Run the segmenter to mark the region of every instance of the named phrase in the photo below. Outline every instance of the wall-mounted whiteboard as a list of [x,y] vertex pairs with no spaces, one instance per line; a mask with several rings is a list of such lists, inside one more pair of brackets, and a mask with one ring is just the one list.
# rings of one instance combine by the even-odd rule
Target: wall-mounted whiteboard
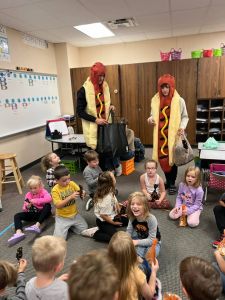
[[0,70],[0,137],[3,137],[42,126],[46,124],[46,120],[57,118],[61,115],[60,110],[60,104],[58,92],[57,79],[56,75],[15,71]]

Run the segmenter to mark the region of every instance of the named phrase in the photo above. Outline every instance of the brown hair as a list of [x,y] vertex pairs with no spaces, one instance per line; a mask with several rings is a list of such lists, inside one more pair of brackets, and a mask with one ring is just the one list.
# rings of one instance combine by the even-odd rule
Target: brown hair
[[70,172],[65,166],[61,165],[59,166],[57,166],[54,170],[54,175],[56,180],[58,180],[63,177],[66,176],[70,175]]
[[190,166],[185,170],[184,179],[184,183],[187,184],[186,179],[187,174],[192,171],[194,171],[195,172],[196,180],[195,184],[193,186],[196,188],[200,186],[201,184],[201,172],[199,168],[194,166]]
[[220,295],[222,291],[221,281],[219,273],[212,265],[212,264],[205,260],[194,256],[188,257],[182,260],[180,264],[180,277],[182,284],[186,291],[190,300],[216,300]]
[[135,218],[132,211],[131,210],[131,203],[134,198],[136,198],[140,201],[144,208],[144,218],[147,218],[150,214],[148,203],[148,202],[147,198],[143,192],[135,192],[131,194],[130,193],[128,200],[127,210],[126,211],[129,218],[130,219],[132,220],[135,219]]
[[59,264],[64,262],[65,257],[66,253],[66,242],[63,238],[59,237],[52,236],[46,235],[48,236],[43,236],[35,240],[35,241],[32,247],[32,259],[33,265],[36,271],[42,272],[45,273],[52,272]]
[[15,285],[17,280],[18,273],[16,268],[15,265],[14,265],[7,261],[1,260],[0,261],[0,290],[1,290],[5,289],[8,285],[11,286]]
[[106,171],[102,173],[101,173],[98,178],[98,182],[96,191],[94,197],[94,203],[96,203],[100,200],[104,198],[103,197],[107,195],[111,192],[111,193],[115,194],[115,188],[113,180],[112,174],[110,171]]
[[158,165],[157,161],[153,160],[154,159],[150,159],[146,161],[144,165],[145,166],[145,170],[146,168],[148,163],[154,163],[157,170],[158,166]]
[[112,300],[114,296],[118,289],[118,273],[115,267],[111,261],[106,250],[105,249],[101,249],[92,251],[78,258],[76,262],[71,265],[70,269],[68,282],[69,288],[69,295],[71,300],[75,299],[78,300]]
[[131,284],[136,284],[137,290],[141,290],[137,283],[139,278],[136,278],[136,271],[138,268],[137,254],[132,240],[128,233],[122,231],[118,231],[118,232],[114,234],[110,241],[108,248],[109,255],[118,271],[119,287],[119,300],[125,300],[130,299],[130,288]]
[[99,158],[99,156],[97,152],[93,150],[90,150],[86,151],[84,155],[84,159],[88,162],[90,162]]

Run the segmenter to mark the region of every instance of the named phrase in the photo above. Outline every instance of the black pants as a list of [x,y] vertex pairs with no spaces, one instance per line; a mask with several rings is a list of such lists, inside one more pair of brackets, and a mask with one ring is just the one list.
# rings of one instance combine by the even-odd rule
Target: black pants
[[218,205],[214,207],[213,211],[214,213],[217,226],[220,233],[221,234],[225,233],[224,232],[225,226],[225,208],[220,205]]
[[175,164],[171,167],[171,171],[169,172],[163,172],[165,173],[166,181],[168,188],[171,186],[175,185],[175,183],[177,176],[178,168]]
[[22,230],[23,226],[22,221],[33,221],[38,222],[41,224],[42,224],[44,220],[48,218],[51,214],[51,205],[48,203],[46,203],[43,208],[43,209],[38,212],[21,212],[14,215],[14,220],[15,230],[19,230],[18,229]]
[[[96,240],[104,242],[109,242],[112,236],[117,232],[117,227],[119,226],[116,226],[105,221],[101,221],[101,220],[97,218],[96,221],[96,223],[99,228],[100,229],[96,231],[93,237]],[[127,226],[127,218],[126,221],[122,219],[121,222],[124,224],[121,226]]]

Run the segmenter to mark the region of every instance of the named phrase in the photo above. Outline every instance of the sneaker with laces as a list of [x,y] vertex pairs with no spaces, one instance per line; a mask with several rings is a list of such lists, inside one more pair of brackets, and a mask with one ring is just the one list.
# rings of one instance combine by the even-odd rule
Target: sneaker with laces
[[89,237],[93,237],[94,233],[98,230],[100,229],[97,227],[91,227],[93,228],[89,228],[87,229],[82,231],[81,234],[83,236]]
[[224,235],[221,235],[219,239],[214,241],[212,244],[213,248],[218,248],[218,247],[220,243],[225,237]]
[[8,241],[8,245],[11,246],[12,246],[23,240],[25,238],[25,234],[23,233],[15,233]]
[[89,211],[94,205],[93,199],[91,198],[90,197],[87,201],[86,206],[86,211]]
[[37,226],[36,225],[32,225],[32,226],[25,228],[25,232],[26,231],[34,233],[39,234],[41,233],[41,229]]

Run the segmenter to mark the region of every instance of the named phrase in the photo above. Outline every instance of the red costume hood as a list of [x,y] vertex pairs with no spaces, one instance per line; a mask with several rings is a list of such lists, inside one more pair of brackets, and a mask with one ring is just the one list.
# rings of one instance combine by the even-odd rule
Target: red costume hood
[[161,92],[161,86],[164,84],[168,84],[170,87],[170,91],[168,97],[169,99],[173,99],[172,98],[174,94],[175,88],[175,79],[172,75],[168,74],[165,74],[159,78],[158,81],[158,91],[161,99],[162,95],[163,96]]

